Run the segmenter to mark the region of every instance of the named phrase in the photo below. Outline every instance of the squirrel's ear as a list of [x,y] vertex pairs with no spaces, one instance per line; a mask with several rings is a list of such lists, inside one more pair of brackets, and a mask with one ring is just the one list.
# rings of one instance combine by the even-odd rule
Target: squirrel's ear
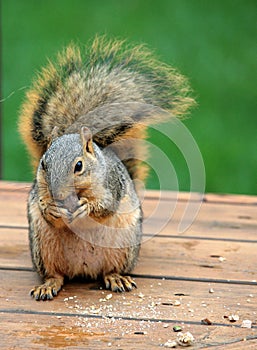
[[52,131],[49,137],[48,138],[47,148],[49,148],[54,140],[58,137],[58,133],[59,129],[57,126],[55,126]]
[[92,134],[89,128],[85,127],[82,127],[81,130],[81,137],[83,148],[83,153],[89,153],[94,156],[93,142],[92,138]]

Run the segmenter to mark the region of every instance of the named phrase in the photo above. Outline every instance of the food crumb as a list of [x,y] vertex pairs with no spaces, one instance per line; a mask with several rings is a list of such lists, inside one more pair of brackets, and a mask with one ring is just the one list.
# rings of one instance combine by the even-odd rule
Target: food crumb
[[230,322],[235,322],[239,320],[239,316],[235,314],[231,314],[233,315],[229,315],[228,318]]
[[250,320],[245,319],[247,320],[243,320],[241,326],[243,328],[251,328],[252,326],[252,321]]
[[168,340],[165,344],[164,342],[164,347],[169,348],[175,348],[177,344],[177,342],[175,341]]
[[189,332],[184,332],[186,333],[178,333],[177,338],[177,343],[182,346],[191,346],[193,344],[194,340],[194,339],[193,335]]
[[201,320],[201,324],[206,325],[212,325],[212,322],[207,318]]
[[181,332],[182,330],[183,329],[179,326],[175,325],[173,328],[173,331],[176,332]]
[[226,261],[226,258],[221,256],[218,258],[220,262],[222,262]]

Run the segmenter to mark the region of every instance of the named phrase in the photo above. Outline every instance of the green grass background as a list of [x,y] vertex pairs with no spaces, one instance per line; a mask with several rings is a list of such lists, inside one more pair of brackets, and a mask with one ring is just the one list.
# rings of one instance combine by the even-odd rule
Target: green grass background
[[[3,148],[3,178],[7,180],[32,180],[28,157],[17,133],[17,120],[21,103],[35,73],[65,45],[72,41],[86,43],[97,33],[106,34],[111,37],[125,38],[136,43],[145,43],[154,50],[162,60],[176,67],[189,78],[198,105],[184,122],[198,144],[204,161],[206,172],[206,191],[212,192],[256,194],[256,176],[257,172],[256,151],[257,140],[256,103],[256,53],[256,1],[246,0],[147,0],[132,0],[128,1],[112,0],[2,0],[1,7],[2,45],[2,96],[1,104],[3,120],[1,140]],[[151,133],[152,141],[166,150],[176,170],[180,190],[188,190],[190,186],[190,179],[186,163],[178,149],[156,133]],[[153,188],[158,187],[158,178],[152,172],[146,187]],[[167,181],[166,188],[174,189],[172,182]]]

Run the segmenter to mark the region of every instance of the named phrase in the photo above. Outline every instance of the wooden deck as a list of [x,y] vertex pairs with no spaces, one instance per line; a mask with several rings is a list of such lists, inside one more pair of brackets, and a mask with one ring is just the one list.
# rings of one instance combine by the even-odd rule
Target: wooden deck
[[[157,192],[147,191],[143,204],[146,217],[142,247],[138,264],[133,274],[139,288],[129,293],[117,294],[102,289],[100,282],[88,283],[80,281],[68,282],[54,301],[36,302],[28,295],[29,290],[38,282],[38,275],[33,271],[28,247],[26,209],[26,200],[30,184],[0,183],[0,349],[145,349],[159,349],[166,348],[168,340],[176,340],[179,333],[173,331],[173,326],[180,326],[183,332],[190,332],[195,340],[191,348],[238,349],[257,349],[257,197],[206,194],[197,217],[192,224],[185,232],[179,233],[178,228],[190,194],[181,193],[177,201],[173,192],[165,192],[160,201]],[[251,320],[251,328],[241,328],[243,320]],[[197,196],[190,202],[195,204],[194,211],[198,204]]]

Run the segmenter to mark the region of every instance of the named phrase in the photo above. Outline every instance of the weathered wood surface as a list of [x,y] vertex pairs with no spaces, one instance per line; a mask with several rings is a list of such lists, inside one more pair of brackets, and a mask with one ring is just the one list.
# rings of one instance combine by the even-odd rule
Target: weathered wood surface
[[[154,191],[146,191],[143,201],[145,218],[143,242],[139,262],[133,273],[139,288],[129,293],[117,294],[102,289],[101,282],[70,281],[54,301],[36,302],[29,297],[28,292],[39,280],[37,275],[32,269],[28,245],[26,210],[26,200],[30,184],[0,182],[0,349],[104,349],[161,349],[168,340],[175,340],[178,334],[173,331],[173,325],[180,325],[184,331],[190,331],[196,340],[190,348],[241,349],[257,349],[257,196],[214,195],[206,194],[198,214],[186,231],[180,232],[180,226],[189,197],[188,193],[177,194],[170,192],[159,193]],[[199,207],[201,197],[195,194],[191,200],[193,214]],[[241,328],[242,321],[247,319],[252,321],[252,328]],[[227,317],[234,314],[239,315],[239,320],[231,323]],[[213,325],[202,325],[201,320],[208,318]],[[190,215],[184,219],[191,221]]]

